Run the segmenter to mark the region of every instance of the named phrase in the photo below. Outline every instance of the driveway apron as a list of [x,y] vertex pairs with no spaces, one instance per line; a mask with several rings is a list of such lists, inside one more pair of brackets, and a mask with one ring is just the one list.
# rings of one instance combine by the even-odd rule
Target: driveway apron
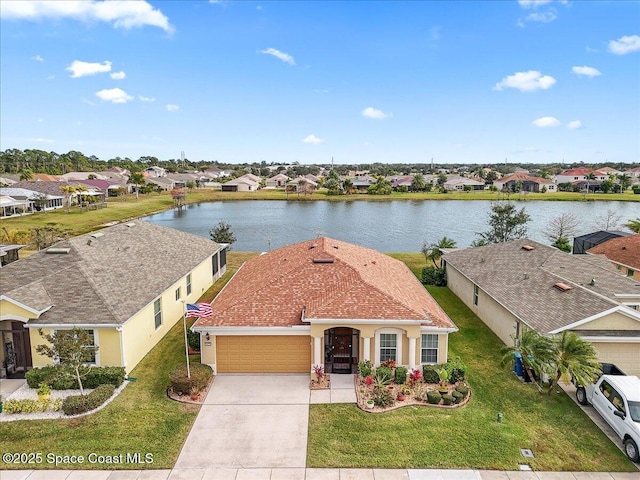
[[306,464],[309,405],[309,375],[217,375],[176,462],[175,468],[304,468]]

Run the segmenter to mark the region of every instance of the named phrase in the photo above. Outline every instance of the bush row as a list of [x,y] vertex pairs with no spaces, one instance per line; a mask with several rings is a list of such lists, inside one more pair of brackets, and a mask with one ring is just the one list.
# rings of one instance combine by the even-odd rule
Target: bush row
[[114,393],[115,389],[114,385],[108,383],[100,385],[87,395],[75,395],[66,397],[62,403],[62,410],[67,415],[75,415],[93,410],[106,402]]
[[199,392],[205,388],[212,376],[212,371],[210,366],[196,363],[190,365],[190,379],[187,375],[186,365],[182,365],[178,367],[171,373],[169,381],[169,388],[175,393],[179,395],[185,395],[189,394],[193,391]]
[[447,362],[441,365],[423,365],[423,378],[426,383],[439,383],[439,377],[437,370],[443,368],[449,373],[448,381],[451,383],[456,383],[460,381],[464,381],[466,377],[466,366],[459,357],[448,358]]
[[[64,374],[60,366],[44,366],[46,367],[34,368],[26,372],[25,378],[29,387],[35,389],[44,383],[49,385],[54,390],[58,390],[79,389],[77,381],[74,377]],[[94,389],[103,384],[110,384],[117,388],[121,385],[125,377],[125,371],[124,367],[91,367],[84,377],[83,384],[84,388]]]
[[62,399],[34,400],[32,399],[11,399],[3,402],[3,412],[7,414],[24,414],[42,412],[49,410],[58,411],[61,407],[63,402]]

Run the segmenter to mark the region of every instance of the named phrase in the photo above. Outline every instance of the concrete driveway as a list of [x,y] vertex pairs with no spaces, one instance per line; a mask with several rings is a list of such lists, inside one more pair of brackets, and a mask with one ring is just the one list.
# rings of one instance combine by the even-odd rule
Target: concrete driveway
[[217,375],[176,463],[175,468],[304,468],[306,463],[309,404],[309,375],[229,375]]

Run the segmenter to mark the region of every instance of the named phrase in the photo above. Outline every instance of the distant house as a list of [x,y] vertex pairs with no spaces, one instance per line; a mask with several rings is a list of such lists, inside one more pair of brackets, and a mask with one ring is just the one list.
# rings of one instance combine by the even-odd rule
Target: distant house
[[19,260],[19,250],[25,246],[25,245],[0,244],[0,266],[4,266],[15,261]]
[[445,190],[452,191],[477,190],[484,190],[486,187],[485,183],[480,181],[474,180],[470,178],[464,177],[460,177],[456,176],[448,178],[444,184]]
[[411,187],[413,180],[414,176],[399,176],[392,179],[391,180],[391,184],[393,189],[395,190],[399,188],[400,187],[404,187],[408,189]]
[[362,192],[366,193],[367,189],[373,184],[376,183],[376,179],[374,177],[366,175],[368,176],[357,176],[352,179],[353,188],[362,193]]
[[212,317],[198,319],[192,329],[202,334],[201,362],[211,365],[216,373],[310,373],[313,366],[322,366],[327,373],[356,373],[358,362],[368,360],[376,366],[389,359],[412,369],[425,364],[444,363],[447,359],[449,334],[459,329],[403,263],[379,252],[349,243],[323,237],[295,244],[271,251],[246,262],[212,303],[213,313]]
[[61,181],[72,182],[82,180],[98,179],[99,180],[108,180],[109,176],[96,172],[69,172],[63,175],[62,175],[57,178],[53,179],[49,179],[46,181]]
[[266,180],[266,188],[285,188],[286,185],[291,179],[287,176],[281,173],[280,173]]
[[259,189],[261,178],[251,174],[245,174],[245,175],[229,181],[222,184],[222,192],[243,192],[256,191]]
[[201,176],[197,174],[187,173],[169,173],[166,177],[174,182],[174,186],[178,188],[183,188],[187,187],[187,183],[191,182],[195,185],[199,184],[201,180]]
[[599,255],[604,255],[622,274],[635,280],[640,281],[640,234],[635,234],[621,237],[613,238],[603,242],[587,250],[586,254]]
[[594,345],[600,362],[614,363],[627,373],[633,375],[640,375],[640,287],[637,282],[620,274],[606,258],[589,255],[570,255],[555,248],[526,239],[454,251],[443,255],[448,287],[507,345],[514,345],[512,335],[519,336],[525,331],[532,329],[545,336],[558,334],[566,330],[574,332]]
[[584,167],[580,167],[578,168],[572,169],[564,171],[557,175],[556,175],[554,179],[556,184],[567,183],[572,183],[578,181],[584,181],[588,180],[588,176],[593,173],[596,178],[594,179],[601,181],[608,179],[608,174],[590,168]]
[[167,174],[165,169],[161,167],[157,166],[150,166],[144,170],[144,174],[145,173],[150,177],[154,178],[161,177],[165,177]]
[[515,173],[500,179],[494,180],[493,185],[500,190],[516,191],[519,184],[522,192],[534,192],[539,193],[544,192],[549,193],[558,191],[555,183],[551,180],[533,176],[526,173]]
[[582,235],[574,238],[572,254],[586,254],[588,250],[609,240],[615,238],[623,237],[631,235],[631,233],[622,231],[602,231],[602,230]]
[[4,194],[0,194],[0,216],[5,217],[15,215],[21,215],[29,213],[33,213],[33,202],[29,200],[25,199],[20,200]]
[[[6,205],[9,206],[17,206],[21,203],[30,211],[53,210],[63,208],[65,204],[65,198],[60,190],[55,194],[46,193],[33,189],[18,186],[26,182],[18,182],[16,186],[0,188],[0,195],[11,198]],[[5,210],[5,214],[9,212],[14,210]]]
[[173,190],[176,186],[176,182],[168,177],[147,177],[143,180],[145,180],[145,184],[156,186],[155,187],[164,191],[168,191]]
[[0,350],[0,365],[8,365],[4,374],[18,374],[30,368],[47,365],[52,360],[37,353],[34,347],[45,342],[37,331],[41,328],[45,333],[77,327],[88,330],[99,349],[93,363],[99,366],[123,366],[129,373],[183,315],[185,308],[184,302],[194,303],[226,270],[226,247],[199,236],[141,221],[136,221],[107,228],[57,243],[51,247],[3,267],[0,288],[0,337],[4,338]]
[[291,188],[295,188],[296,192],[301,193],[311,193],[318,188],[318,184],[312,180],[309,179],[304,176],[299,176],[286,183],[286,185]]

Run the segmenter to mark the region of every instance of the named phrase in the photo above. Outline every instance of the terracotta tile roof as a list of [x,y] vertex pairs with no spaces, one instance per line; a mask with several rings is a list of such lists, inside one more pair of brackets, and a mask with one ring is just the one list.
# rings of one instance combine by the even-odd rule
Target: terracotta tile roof
[[304,308],[306,319],[418,320],[435,327],[455,328],[455,325],[407,267],[401,262],[374,250],[325,237],[299,243],[272,251],[247,261],[213,302],[214,316],[196,321],[198,326],[284,326],[305,325],[301,317]]
[[608,259],[613,262],[621,264],[640,270],[640,234],[636,234],[623,237],[614,238],[589,249],[586,253],[597,255],[604,255]]
[[[610,262],[602,257],[566,254],[555,248],[527,239],[480,247],[463,249],[447,253],[443,257],[448,268],[455,268],[530,327],[545,334],[620,305],[620,300],[616,295],[635,295],[640,293],[640,284],[619,274]],[[553,286],[560,281],[572,288],[564,292]],[[532,250],[523,249],[525,245],[533,246]]]
[[498,181],[504,183],[511,181],[526,181],[545,184],[552,184],[553,181],[539,177],[529,175],[528,173],[518,172],[502,178]]

